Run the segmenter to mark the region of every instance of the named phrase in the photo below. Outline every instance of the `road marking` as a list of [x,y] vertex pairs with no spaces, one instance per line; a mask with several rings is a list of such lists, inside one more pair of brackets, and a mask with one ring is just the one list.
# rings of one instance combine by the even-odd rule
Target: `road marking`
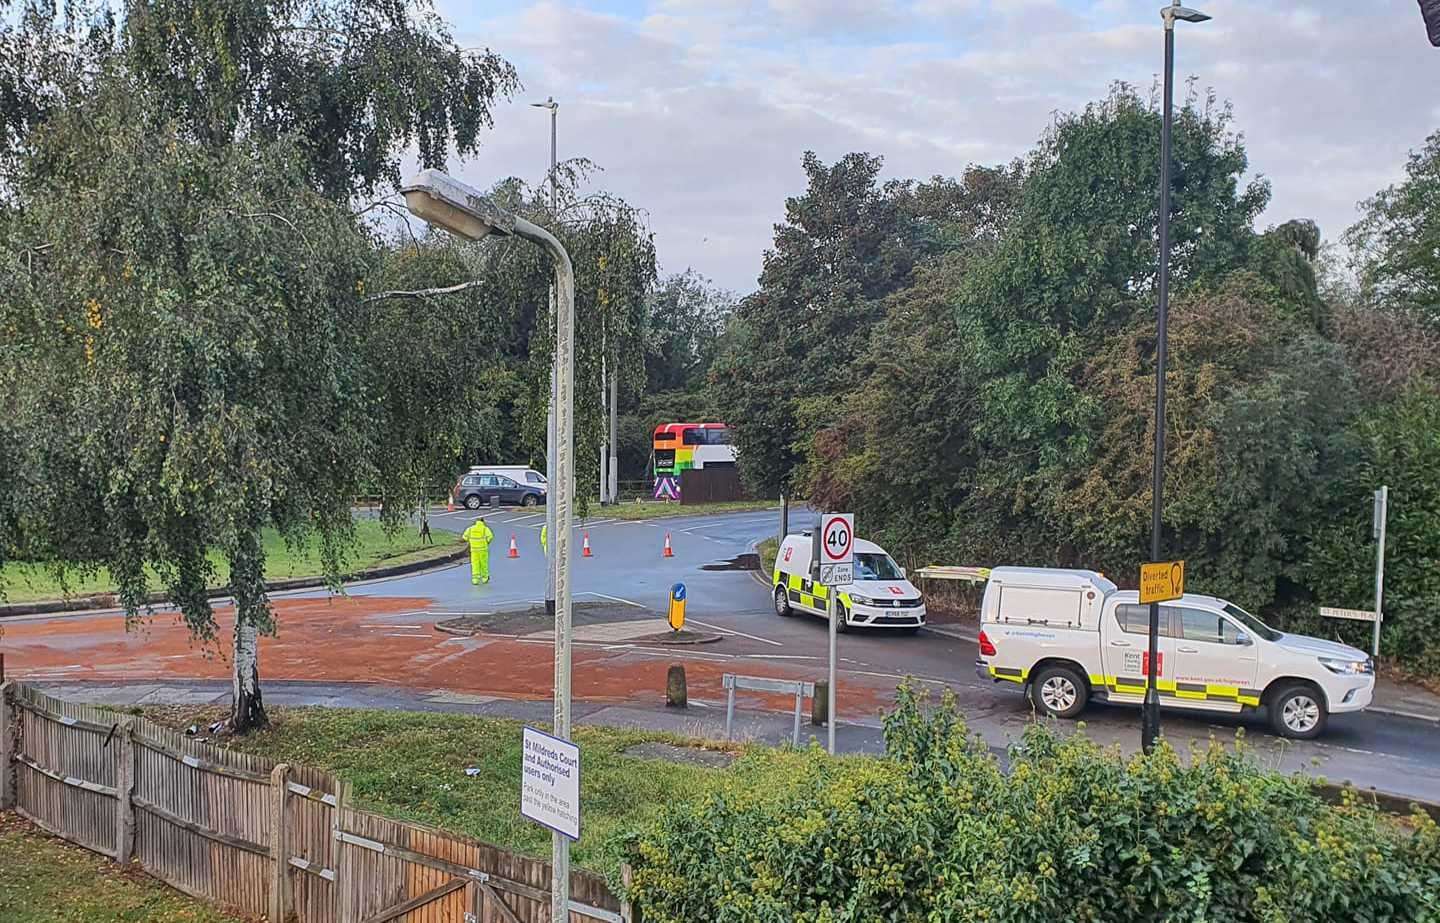
[[589,595],[598,597],[640,608],[647,608],[643,604],[630,600],[593,591],[583,591],[574,595]]
[[504,521],[508,523],[514,522],[518,522],[529,519],[546,516],[544,512],[528,514]]
[[724,633],[735,635],[775,646],[779,646],[784,647],[783,643],[769,639],[700,621],[691,617],[690,621],[697,625]]
[[419,634],[408,633],[388,633],[383,636],[389,637],[412,638],[418,638],[423,639],[432,637],[431,635],[423,633]]
[[750,659],[781,660],[820,660],[820,657],[811,655],[789,655],[767,654],[751,654],[746,656]]
[[376,624],[362,624],[358,627],[364,628],[379,629],[397,629],[422,630],[428,627],[423,625],[398,625]]

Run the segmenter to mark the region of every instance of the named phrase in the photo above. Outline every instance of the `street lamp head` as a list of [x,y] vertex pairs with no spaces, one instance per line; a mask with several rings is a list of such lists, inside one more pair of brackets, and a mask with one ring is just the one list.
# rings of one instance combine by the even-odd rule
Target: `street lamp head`
[[410,213],[463,239],[478,240],[492,233],[504,236],[514,233],[515,217],[475,189],[438,170],[428,169],[408,178],[400,189]]
[[1180,5],[1179,0],[1175,0],[1174,4],[1162,8],[1161,14],[1167,28],[1172,27],[1175,20],[1198,23],[1210,20],[1211,16],[1203,12]]
[[558,109],[558,104],[554,99],[552,95],[551,97],[547,97],[546,101],[533,103],[529,104],[533,107],[548,109],[552,111]]

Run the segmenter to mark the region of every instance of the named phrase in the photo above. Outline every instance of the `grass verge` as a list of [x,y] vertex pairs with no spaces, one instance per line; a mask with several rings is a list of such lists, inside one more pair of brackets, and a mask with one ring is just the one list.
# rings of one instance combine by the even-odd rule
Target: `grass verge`
[[625,502],[602,508],[592,506],[592,513],[597,518],[613,518],[621,520],[640,520],[686,516],[700,516],[736,512],[779,510],[778,500],[729,501],[686,506],[678,503],[652,500],[638,500]]
[[758,544],[757,551],[760,562],[760,573],[768,581],[772,579],[780,541],[776,538],[767,538]]
[[48,836],[11,813],[0,816],[0,919],[10,923],[161,923],[239,923],[241,918],[229,916],[182,894],[136,870],[126,870],[96,854]]
[[[417,529],[405,525],[391,537],[378,521],[360,519],[356,524],[356,543],[347,555],[345,571],[358,572],[381,566],[398,565],[445,556],[462,546],[457,534],[432,527],[433,544],[422,544]],[[74,596],[113,593],[116,586],[105,568],[90,570],[70,569],[63,576],[44,566],[11,563],[0,569],[0,585],[4,590],[4,602],[20,603]],[[266,576],[270,581],[319,576],[321,569],[317,545],[311,541],[298,548],[290,548],[279,533],[267,528],[262,536],[266,557]],[[228,565],[217,555],[211,554],[218,574],[214,586],[224,586],[228,581]],[[151,590],[163,589],[152,573]]]
[[[520,816],[521,722],[452,714],[306,708],[270,708],[272,728],[230,742],[231,747],[277,760],[323,768],[351,781],[357,806],[386,815],[426,823],[538,857],[549,856],[550,831]],[[742,753],[727,769],[624,755],[625,749],[644,742],[688,743],[672,734],[579,726],[572,735],[582,750],[582,837],[572,850],[576,863],[613,877],[619,868],[614,835],[654,816],[664,805],[707,797],[711,792],[785,788],[803,758],[796,752],[732,744],[716,745]],[[149,717],[176,726],[214,718],[210,709],[166,708],[146,710]],[[464,772],[470,766],[480,771],[473,778]]]

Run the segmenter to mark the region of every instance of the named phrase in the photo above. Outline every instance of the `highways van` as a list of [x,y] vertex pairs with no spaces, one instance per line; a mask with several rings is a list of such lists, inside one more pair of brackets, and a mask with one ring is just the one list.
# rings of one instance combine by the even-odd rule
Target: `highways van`
[[[1138,705],[1143,702],[1149,670],[1149,604],[1140,604],[1135,591],[1123,591],[1099,573],[1083,570],[1000,567],[992,570],[982,601],[977,671],[981,677],[1023,686],[1038,712],[1062,718],[1074,718],[1091,699]],[[1363,651],[1335,642],[1277,631],[1235,604],[1210,596],[1188,594],[1160,606],[1156,684],[1162,706],[1202,711],[1238,713],[1265,709],[1276,732],[1285,737],[1308,739],[1322,734],[1330,714],[1360,711],[1370,704],[1375,686],[1374,663]]]
[[[854,542],[854,581],[838,588],[837,631],[845,631],[852,626],[891,628],[913,633],[925,623],[926,610],[921,593],[908,581],[904,570],[878,544],[857,538]],[[811,562],[815,552],[813,533],[807,532],[787,536],[778,550],[772,580],[773,603],[777,615],[789,616],[798,611],[827,617],[828,594],[831,589],[819,583],[817,574],[812,573]]]

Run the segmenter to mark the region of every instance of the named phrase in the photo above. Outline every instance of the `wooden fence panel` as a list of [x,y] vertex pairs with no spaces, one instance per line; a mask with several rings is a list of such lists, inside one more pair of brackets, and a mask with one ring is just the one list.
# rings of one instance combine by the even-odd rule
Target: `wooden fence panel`
[[287,859],[297,859],[307,867],[301,868],[292,862],[287,872],[291,889],[291,906],[298,919],[310,923],[330,923],[338,920],[335,882],[338,874],[340,844],[332,836],[340,784],[333,775],[310,767],[292,766],[289,773],[290,788],[287,794],[285,831],[287,844]]
[[[277,766],[269,760],[205,744],[145,720],[57,700],[17,683],[6,686],[9,710],[18,713],[13,728],[0,721],[0,754],[8,754],[17,773],[16,809],[53,834],[108,855],[131,855],[150,874],[186,893],[256,917],[281,915],[287,923],[379,923],[379,919],[413,923],[549,923],[549,863],[427,826],[385,818],[348,807],[348,785],[329,773],[307,767]],[[576,870],[571,879],[571,897],[590,912],[571,912],[571,923],[619,922],[619,903],[600,876]],[[117,838],[117,831],[133,830],[133,843]],[[133,771],[121,771],[126,759]]]
[[15,690],[15,701],[20,711],[20,745],[15,754],[18,783],[17,810],[41,827],[85,847],[113,857],[116,853],[115,832],[116,806],[114,793],[117,780],[116,757],[119,747],[106,746],[113,741],[108,732],[118,724],[119,716],[101,710],[58,700],[22,685]]

